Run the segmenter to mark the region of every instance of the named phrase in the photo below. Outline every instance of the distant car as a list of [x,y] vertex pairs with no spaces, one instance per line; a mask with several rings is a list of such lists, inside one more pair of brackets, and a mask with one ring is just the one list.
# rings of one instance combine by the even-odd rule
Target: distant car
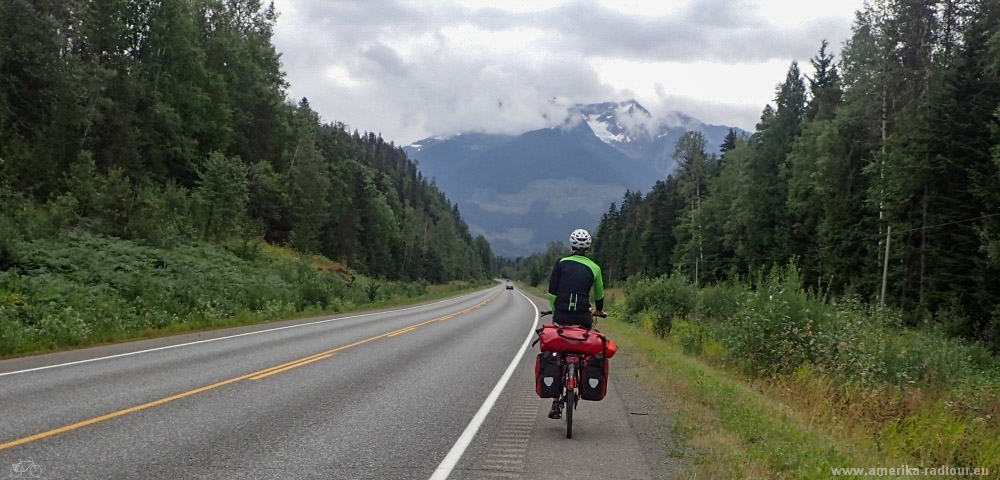
[[506,290],[513,290],[514,288],[512,284],[507,284],[506,286]]

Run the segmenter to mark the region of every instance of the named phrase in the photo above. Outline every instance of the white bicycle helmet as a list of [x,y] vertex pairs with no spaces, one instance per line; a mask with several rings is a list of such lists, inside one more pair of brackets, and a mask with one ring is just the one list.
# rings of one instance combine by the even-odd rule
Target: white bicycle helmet
[[573,250],[588,250],[592,243],[592,238],[588,231],[583,229],[577,229],[572,232],[570,236],[570,243]]

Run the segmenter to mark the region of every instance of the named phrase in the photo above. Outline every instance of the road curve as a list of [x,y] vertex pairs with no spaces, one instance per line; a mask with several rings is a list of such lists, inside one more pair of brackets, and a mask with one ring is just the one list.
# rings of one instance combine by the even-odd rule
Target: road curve
[[[545,401],[534,397],[532,376],[535,350],[531,348],[514,364],[536,322],[536,309],[525,296],[500,286],[444,300],[400,309],[308,319],[11,360],[0,361],[0,474],[13,478],[106,478],[284,478],[384,479],[473,478],[649,478],[625,410],[612,385],[604,402],[587,402],[578,412],[574,440],[565,439],[563,423],[544,418]],[[584,450],[591,467],[579,471],[580,450]],[[30,465],[37,467],[17,477],[11,467]],[[496,387],[506,372],[511,382]],[[579,469],[569,476],[565,467]]]

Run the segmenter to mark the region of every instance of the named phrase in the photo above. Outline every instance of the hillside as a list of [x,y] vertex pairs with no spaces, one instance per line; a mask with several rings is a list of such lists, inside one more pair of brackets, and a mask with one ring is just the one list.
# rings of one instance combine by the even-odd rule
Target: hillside
[[[188,241],[220,242],[234,239],[261,239],[306,253],[320,253],[361,273],[389,280],[427,280],[431,282],[489,277],[493,255],[485,239],[475,239],[453,203],[418,171],[400,148],[372,133],[348,132],[342,123],[323,121],[307,100],[286,98],[284,74],[271,39],[277,16],[272,6],[240,2],[220,3],[209,8],[193,2],[145,3],[115,2],[99,9],[37,9],[28,2],[0,2],[0,15],[6,27],[0,33],[0,162],[0,271],[23,268],[17,253],[19,243],[81,231],[169,248]],[[107,18],[143,18],[142,28],[129,22],[108,23]]]
[[680,112],[673,112],[661,119],[655,118],[637,102],[631,101],[577,105],[567,111],[565,120],[559,125],[515,135],[500,135],[471,132],[428,138],[404,147],[407,154],[418,162],[421,171],[458,204],[472,231],[485,237],[498,254],[513,257],[543,250],[550,241],[564,241],[568,232],[576,228],[595,229],[602,213],[627,191],[648,191],[657,180],[665,179],[675,167],[672,157],[678,139],[687,131],[704,132],[710,145],[720,146],[730,127],[704,124]]

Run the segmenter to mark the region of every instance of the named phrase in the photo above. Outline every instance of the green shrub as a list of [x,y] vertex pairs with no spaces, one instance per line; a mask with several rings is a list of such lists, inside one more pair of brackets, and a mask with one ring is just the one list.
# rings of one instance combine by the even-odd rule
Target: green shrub
[[672,336],[677,339],[686,354],[693,355],[701,354],[703,346],[710,336],[703,326],[699,322],[682,321],[678,321],[673,328]]
[[11,220],[5,215],[0,212],[0,271],[11,268],[21,263],[21,258],[20,250],[21,238]]
[[703,288],[698,292],[697,299],[697,303],[695,311],[698,318],[702,320],[715,321],[720,321],[728,319],[732,317],[738,312],[741,307],[741,298],[744,286],[731,284],[723,284],[719,285],[710,285]]
[[263,258],[265,254],[264,246],[264,242],[258,239],[235,239],[223,243],[222,246],[242,260],[250,262],[254,262]]
[[[0,304],[0,353],[5,352],[12,352],[23,351],[28,348],[28,328],[23,325],[14,318],[15,315],[11,306]],[[0,302],[4,301],[4,297],[0,296]]]
[[198,225],[205,240],[227,239],[241,232],[244,225],[249,198],[248,169],[238,157],[227,157],[219,152],[212,152],[199,171],[198,185],[193,196]]
[[775,268],[768,275],[758,277],[754,290],[746,296],[741,309],[732,317],[736,327],[722,341],[734,358],[738,358],[746,369],[757,374],[790,374],[804,364],[815,364],[831,346],[832,339],[829,329],[829,314],[822,300],[802,290],[800,274],[794,266],[784,268]]
[[131,336],[149,329],[176,329],[223,324],[240,317],[270,319],[283,318],[304,312],[338,311],[365,304],[414,297],[426,293],[426,283],[377,281],[360,275],[352,288],[336,274],[318,271],[308,259],[272,252],[256,242],[234,241],[222,245],[180,241],[173,248],[165,249],[111,237],[69,231],[57,236],[17,242],[18,267],[0,271],[0,356]]
[[128,238],[140,240],[150,245],[165,248],[172,248],[182,241],[197,238],[197,234],[190,216],[193,201],[187,189],[174,184],[159,186],[144,183],[137,190],[132,208],[134,213],[129,216],[125,230]]
[[625,286],[626,297],[624,306],[626,314],[633,315],[646,311],[652,312],[654,317],[653,330],[658,335],[663,336],[670,332],[673,320],[677,318],[685,318],[692,312],[696,303],[696,289],[681,275],[671,275],[648,279],[642,279],[631,281]]
[[950,388],[1000,385],[1000,360],[984,345],[954,338],[947,334],[945,322],[930,322],[919,328],[907,328],[899,310],[870,305],[855,295],[828,300],[803,289],[798,269],[789,266],[758,275],[752,285],[727,284],[704,287],[697,295],[696,315],[688,316],[690,286],[680,276],[633,280],[627,285],[623,308],[633,320],[644,319],[655,334],[662,335],[670,331],[687,353],[705,356],[710,349],[714,358],[730,362],[758,376],[790,375],[804,366],[842,382],[865,386],[918,384],[931,387]]

